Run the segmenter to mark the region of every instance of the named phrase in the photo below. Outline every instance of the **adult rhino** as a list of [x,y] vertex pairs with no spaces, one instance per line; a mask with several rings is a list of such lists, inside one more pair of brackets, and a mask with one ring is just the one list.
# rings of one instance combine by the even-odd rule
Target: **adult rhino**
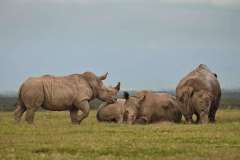
[[126,99],[118,99],[117,102],[116,102],[112,104],[104,103],[100,105],[97,112],[96,117],[99,122],[106,122],[123,123],[124,121],[125,105],[124,106],[125,100]]
[[[94,73],[90,72],[84,72],[86,73],[67,75],[69,76],[58,77],[47,75],[40,77],[33,77],[26,80],[21,86],[19,90],[18,100],[15,111],[14,115],[17,122],[19,122],[22,116],[25,111],[27,112],[25,118],[28,123],[33,123],[34,118],[34,114],[38,108],[42,107],[42,108],[53,111],[62,111],[69,110],[72,123],[76,124],[80,124],[80,122],[88,116],[90,108],[89,105],[89,101],[95,98],[105,101],[109,103],[114,103],[117,99],[117,94],[120,89],[120,83],[118,83],[116,87],[105,87],[102,81],[107,78],[107,74],[98,77]],[[81,115],[77,115],[79,110],[82,112]]]
[[139,91],[141,92],[137,92],[135,96],[130,96],[126,91],[124,94],[126,101],[125,103],[126,107],[127,122],[130,124],[137,123],[141,124],[150,123],[154,123],[164,121],[176,122],[180,122],[182,117],[182,115],[179,109],[179,104],[175,97],[170,95],[166,93],[159,93],[159,94],[147,91]]
[[206,123],[208,118],[210,123],[211,122],[215,122],[215,117],[217,109],[218,109],[221,97],[221,88],[219,82],[217,78],[217,74],[213,73],[206,65],[200,64],[199,66],[183,78],[179,83],[176,89],[176,96],[178,100],[182,103],[181,107],[182,105],[181,111],[185,118],[188,123],[192,123],[194,122],[192,117],[194,113],[197,117],[196,123]]

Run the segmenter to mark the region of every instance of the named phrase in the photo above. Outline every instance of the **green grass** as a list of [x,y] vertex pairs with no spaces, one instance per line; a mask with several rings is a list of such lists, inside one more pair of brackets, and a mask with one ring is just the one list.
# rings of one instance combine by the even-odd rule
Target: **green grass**
[[220,110],[217,115],[217,124],[197,125],[163,123],[151,125],[138,125],[114,124],[98,123],[95,118],[96,111],[91,111],[90,115],[80,126],[71,124],[68,112],[40,112],[36,113],[35,122],[35,126],[26,124],[26,121],[19,124],[13,124],[13,117],[11,112],[0,112],[0,160],[22,159],[45,160],[77,160],[82,159],[86,160],[91,159],[101,160],[120,159],[150,159],[179,160],[194,159],[198,160],[213,159],[219,160],[224,159],[229,160],[233,159],[240,160],[240,110]]

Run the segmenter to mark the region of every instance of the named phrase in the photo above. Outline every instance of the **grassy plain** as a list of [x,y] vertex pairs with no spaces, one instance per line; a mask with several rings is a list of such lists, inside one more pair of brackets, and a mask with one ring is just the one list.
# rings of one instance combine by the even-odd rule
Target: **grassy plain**
[[23,121],[19,124],[14,124],[13,119],[12,112],[0,112],[0,160],[12,160],[16,159],[29,160],[76,160],[83,159],[110,160],[127,159],[134,160],[145,159],[184,160],[189,159],[204,160],[209,159],[218,160],[225,159],[227,160],[240,159],[240,110],[234,109],[231,110],[226,109],[218,111],[217,120],[216,124],[198,125],[180,124],[164,123],[148,125],[137,125],[115,124],[98,123],[95,117],[96,111],[92,111],[89,117],[83,121],[80,126],[71,124],[68,112],[36,112],[35,125],[29,125]]

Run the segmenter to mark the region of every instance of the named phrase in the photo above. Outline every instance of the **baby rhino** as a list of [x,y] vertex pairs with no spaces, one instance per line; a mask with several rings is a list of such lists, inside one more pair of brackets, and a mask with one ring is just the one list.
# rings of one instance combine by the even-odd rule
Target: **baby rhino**
[[126,100],[125,105],[126,105],[126,109],[127,123],[132,124],[136,123],[138,124],[155,123],[163,121],[178,122],[180,122],[182,118],[182,115],[179,109],[179,104],[175,97],[170,95],[171,94],[163,93],[159,93],[159,94],[147,91],[140,91],[142,92],[137,92],[135,96],[131,96],[126,92],[125,91],[124,96]]
[[125,105],[124,107],[125,99],[118,99],[117,102],[116,102],[112,104],[104,103],[101,105],[100,105],[96,116],[98,121],[101,122],[110,122],[119,123],[123,123],[124,119]]

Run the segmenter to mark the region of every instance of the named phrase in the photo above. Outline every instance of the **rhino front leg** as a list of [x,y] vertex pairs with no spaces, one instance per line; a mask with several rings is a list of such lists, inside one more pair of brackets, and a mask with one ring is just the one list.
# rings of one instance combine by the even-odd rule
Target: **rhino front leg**
[[208,123],[208,118],[210,107],[210,106],[209,104],[206,108],[201,110],[200,113],[200,118],[199,122],[200,124],[204,124]]
[[74,106],[83,113],[80,114],[82,115],[79,115],[77,119],[78,119],[79,122],[78,123],[80,124],[82,120],[86,118],[87,117],[88,117],[90,109],[90,108],[89,104],[87,100],[79,102],[78,101],[74,103]]
[[191,114],[189,115],[185,115],[184,117],[187,124],[195,123],[194,122],[192,116],[194,115]]
[[199,113],[195,113],[196,117],[197,117],[196,122],[197,125],[200,121],[200,114]]
[[136,119],[134,123],[137,124],[147,124],[149,122],[147,117],[141,117],[137,119]]
[[119,123],[119,124],[123,123],[123,115],[120,115],[117,119],[117,123]]
[[73,124],[79,124],[80,122],[80,118],[78,114],[78,109],[73,108],[75,109],[70,110],[70,114],[71,120]]

